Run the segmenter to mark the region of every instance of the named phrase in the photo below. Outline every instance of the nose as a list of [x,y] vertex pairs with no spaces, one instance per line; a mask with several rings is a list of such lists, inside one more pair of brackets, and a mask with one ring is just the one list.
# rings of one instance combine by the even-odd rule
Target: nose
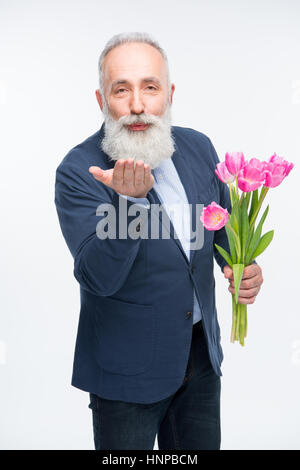
[[132,114],[140,114],[144,112],[144,105],[142,101],[138,91],[135,91],[132,95],[131,101],[130,104],[130,110]]

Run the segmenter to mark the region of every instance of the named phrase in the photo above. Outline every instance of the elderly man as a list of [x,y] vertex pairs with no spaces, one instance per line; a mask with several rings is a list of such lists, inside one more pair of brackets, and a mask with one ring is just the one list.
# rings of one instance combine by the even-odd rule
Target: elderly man
[[[225,228],[215,232],[200,230],[197,207],[214,201],[231,210],[228,187],[219,181],[214,172],[219,159],[209,138],[196,130],[171,125],[171,107],[175,86],[170,82],[167,58],[163,50],[153,38],[143,33],[127,33],[113,36],[99,57],[100,86],[95,95],[105,118],[101,129],[70,150],[56,170],[55,202],[63,235],[74,259],[74,275],[80,285],[81,306],[73,368],[72,385],[89,393],[93,419],[95,449],[152,449],[157,434],[159,449],[220,449],[220,366],[223,358],[215,301],[213,263],[214,257],[230,283],[229,290],[233,292],[232,271],[214,247],[214,242],[228,249]],[[246,304],[253,303],[263,281],[261,269],[256,263],[245,268],[238,301]],[[199,243],[192,243],[190,234],[196,223],[195,233]],[[159,235],[154,237],[152,231],[159,223]],[[160,228],[166,229],[161,237]]]

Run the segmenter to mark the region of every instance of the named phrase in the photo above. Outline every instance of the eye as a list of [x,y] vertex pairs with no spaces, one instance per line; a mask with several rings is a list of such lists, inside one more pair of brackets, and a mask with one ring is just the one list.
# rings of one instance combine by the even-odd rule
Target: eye
[[[127,90],[123,88],[121,88],[117,90],[116,93],[117,94],[122,93]],[[148,88],[146,89],[150,89],[151,91],[154,90],[155,92],[156,88],[156,87],[150,85],[146,87]]]

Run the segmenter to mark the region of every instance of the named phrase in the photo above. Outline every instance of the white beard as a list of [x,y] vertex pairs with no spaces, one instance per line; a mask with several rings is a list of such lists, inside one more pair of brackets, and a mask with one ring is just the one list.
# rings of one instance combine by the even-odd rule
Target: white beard
[[[149,164],[151,169],[156,168],[162,161],[171,157],[175,150],[175,143],[171,131],[171,105],[168,103],[166,110],[162,117],[150,114],[132,114],[123,116],[117,120],[112,119],[105,102],[103,109],[103,113],[105,117],[104,136],[101,145],[103,151],[113,160],[133,158],[135,163],[138,160],[143,160],[145,164]],[[142,131],[132,131],[125,126],[129,125],[136,122],[150,123],[149,127]]]

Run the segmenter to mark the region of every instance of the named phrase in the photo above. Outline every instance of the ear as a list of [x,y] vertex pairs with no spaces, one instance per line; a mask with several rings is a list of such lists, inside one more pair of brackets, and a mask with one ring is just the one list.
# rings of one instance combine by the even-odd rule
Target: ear
[[172,104],[174,91],[175,91],[175,86],[176,85],[172,84],[170,94],[170,104]]
[[95,90],[96,98],[101,109],[102,111],[103,107],[103,103],[102,96],[99,90],[98,89],[96,91]]

